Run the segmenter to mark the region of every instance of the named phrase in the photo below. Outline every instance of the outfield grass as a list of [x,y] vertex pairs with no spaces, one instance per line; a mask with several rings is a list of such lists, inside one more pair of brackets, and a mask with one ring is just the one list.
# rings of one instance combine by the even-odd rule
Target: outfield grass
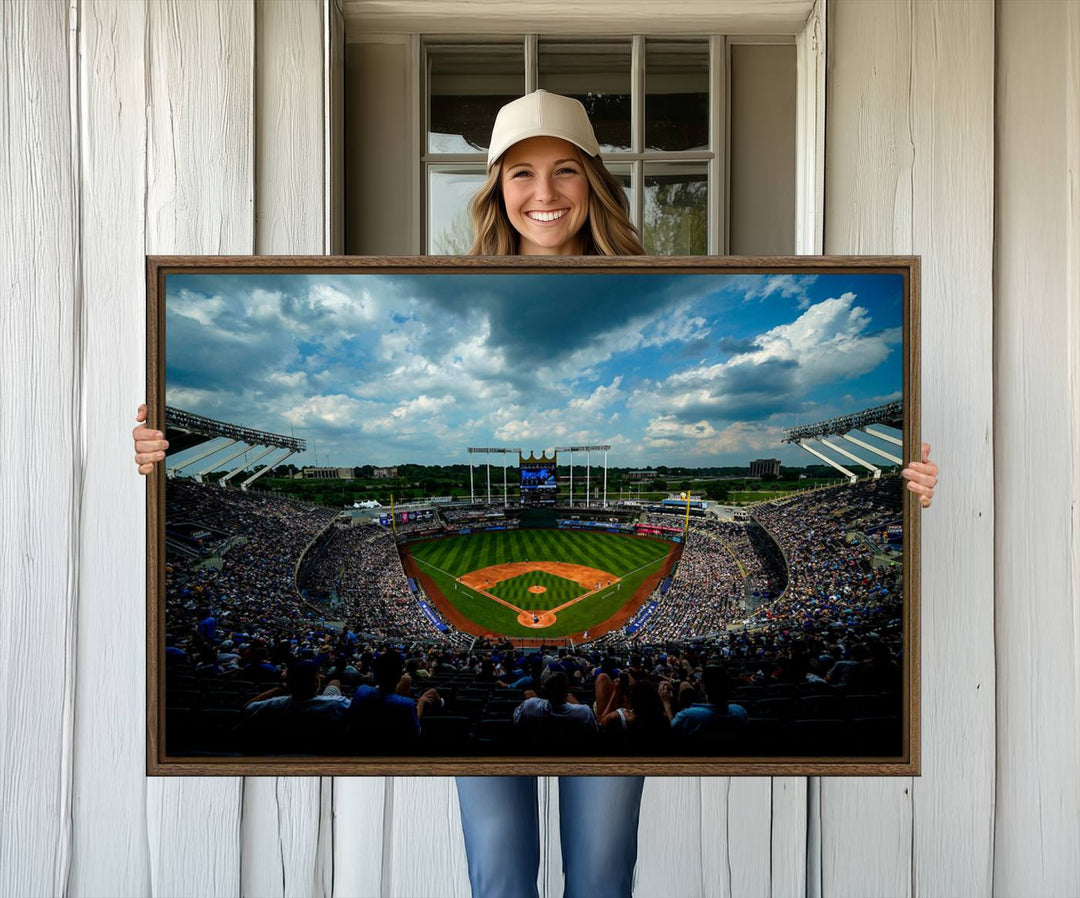
[[[630,599],[639,585],[657,570],[674,545],[664,540],[585,531],[519,530],[487,532],[451,537],[408,545],[404,549],[415,559],[421,571],[432,578],[447,599],[467,617],[492,632],[513,636],[554,637],[580,632],[609,618]],[[620,585],[607,588],[559,613],[555,625],[539,630],[520,626],[515,612],[456,582],[458,576],[496,564],[523,561],[554,561],[583,565],[608,572],[622,578]],[[554,590],[541,577],[553,577],[538,571],[527,578],[512,578],[490,591],[520,607],[537,610],[554,607],[588,590],[561,578],[552,578],[568,585]],[[526,598],[520,602],[497,591],[521,579]],[[547,593],[537,595],[526,592],[532,582],[550,587]],[[555,591],[562,593],[565,587],[569,593],[556,600],[549,598]]]

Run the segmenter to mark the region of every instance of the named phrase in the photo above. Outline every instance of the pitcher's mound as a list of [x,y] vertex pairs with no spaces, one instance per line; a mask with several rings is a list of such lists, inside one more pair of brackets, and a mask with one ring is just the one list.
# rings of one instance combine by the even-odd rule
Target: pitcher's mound
[[533,585],[528,588],[528,592],[535,594],[541,594],[547,592],[547,587],[536,584],[538,585]]

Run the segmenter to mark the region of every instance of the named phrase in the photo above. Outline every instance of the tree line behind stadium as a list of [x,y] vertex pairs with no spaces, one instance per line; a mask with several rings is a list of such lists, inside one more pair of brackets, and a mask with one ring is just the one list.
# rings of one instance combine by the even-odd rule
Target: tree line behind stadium
[[[294,479],[301,469],[291,464],[277,467],[254,483],[253,489],[291,496],[330,507],[339,507],[357,501],[373,500],[389,505],[391,493],[397,501],[415,500],[435,496],[469,497],[469,465],[399,464],[396,478],[375,478],[373,465],[349,467],[353,479],[310,480]],[[663,466],[655,467],[655,476],[646,480],[629,480],[630,468],[608,468],[608,499],[619,494],[659,498],[661,493],[690,490],[714,501],[731,502],[733,494],[749,491],[773,491],[781,493],[795,489],[840,483],[835,470],[825,465],[812,465],[804,467],[784,467],[779,477],[751,478],[746,467],[678,468]],[[486,470],[479,466],[474,469],[474,494],[486,494]],[[507,466],[510,497],[516,502],[518,495],[518,468]],[[502,496],[502,468],[492,465],[492,495]],[[560,497],[565,500],[570,471],[569,466],[559,464]],[[575,465],[575,496],[584,497],[584,467]],[[227,472],[214,472],[205,477],[213,483]],[[603,488],[594,468],[591,486]]]

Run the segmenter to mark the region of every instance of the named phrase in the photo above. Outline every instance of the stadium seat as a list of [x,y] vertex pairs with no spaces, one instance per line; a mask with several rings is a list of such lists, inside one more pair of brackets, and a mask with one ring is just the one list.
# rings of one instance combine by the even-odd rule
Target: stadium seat
[[835,691],[833,687],[826,683],[812,682],[798,684],[796,690],[798,695],[831,694]]
[[845,696],[840,705],[842,716],[850,719],[872,717],[882,715],[893,710],[892,706],[881,694],[871,693],[869,694],[855,694]]
[[259,693],[250,693],[232,689],[222,689],[210,692],[207,696],[205,708],[240,709],[252,698]]
[[793,700],[789,698],[762,698],[753,702],[754,714],[759,717],[788,719],[792,714]]
[[446,707],[449,713],[459,716],[465,716],[473,720],[477,720],[482,716],[486,701],[482,698],[474,698],[458,697],[452,702],[448,702]]
[[421,724],[421,753],[429,753],[437,755],[457,753],[469,740],[472,723],[468,717],[452,715],[425,717]]
[[491,753],[496,754],[502,752],[510,754],[517,753],[520,747],[515,738],[515,726],[510,719],[489,718],[483,720],[478,724],[475,735],[475,739],[482,753]]
[[485,718],[496,717],[501,717],[510,718],[514,711],[523,700],[519,698],[510,700],[489,700],[484,707],[483,715]]
[[796,710],[792,713],[800,719],[819,718],[836,718],[842,716],[840,696],[832,694],[802,696],[794,701]]
[[169,705],[184,708],[193,708],[202,707],[205,695],[202,691],[195,689],[191,689],[169,688],[167,692]]

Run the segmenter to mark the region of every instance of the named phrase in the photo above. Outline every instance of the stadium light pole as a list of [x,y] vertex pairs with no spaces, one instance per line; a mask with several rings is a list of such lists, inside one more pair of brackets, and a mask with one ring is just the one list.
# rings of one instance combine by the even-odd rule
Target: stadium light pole
[[605,495],[604,502],[606,506],[607,451],[611,449],[610,445],[581,445],[577,446],[569,446],[555,447],[554,452],[570,452],[570,504],[573,508],[573,451],[585,451],[587,455],[586,488],[586,508],[591,504],[589,492],[591,488],[591,451],[605,451]]
[[499,453],[503,455],[504,461],[504,507],[508,506],[508,490],[506,454],[513,452],[520,454],[520,448],[494,447],[468,447],[470,474],[470,502],[475,504],[474,466],[471,460],[475,454],[481,454],[485,456],[486,483],[487,505],[492,504],[490,458],[492,453]]
[[591,505],[590,481],[591,471],[591,451],[587,451],[587,463],[586,486],[586,508]]
[[573,451],[571,448],[570,453],[570,507],[573,508],[573,497],[574,499],[573,490]]

